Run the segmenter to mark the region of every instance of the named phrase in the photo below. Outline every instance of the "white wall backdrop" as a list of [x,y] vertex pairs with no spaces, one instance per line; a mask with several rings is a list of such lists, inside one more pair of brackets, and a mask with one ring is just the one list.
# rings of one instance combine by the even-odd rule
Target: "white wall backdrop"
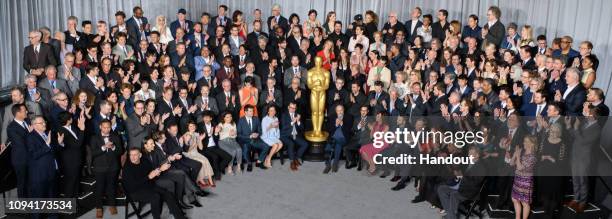
[[[241,10],[247,15],[247,19],[251,20],[251,12],[257,8],[262,9],[264,17],[269,16],[271,6],[276,3],[282,5],[282,13],[287,17],[292,13],[298,13],[303,21],[309,9],[316,9],[319,13],[318,20],[324,20],[327,11],[336,11],[338,19],[345,23],[350,21],[354,15],[362,13],[366,10],[374,10],[384,22],[390,11],[397,11],[402,21],[408,20],[410,10],[416,6],[420,6],[425,14],[430,13],[435,14],[437,9],[446,8],[449,12],[449,20],[460,20],[464,25],[468,15],[477,14],[481,19],[481,26],[484,22],[488,6],[497,5],[502,9],[501,21],[506,24],[514,21],[520,26],[526,24],[534,26],[536,35],[544,34],[549,38],[549,42],[555,37],[566,35],[573,36],[576,50],[580,41],[589,40],[595,45],[594,53],[600,58],[600,65],[595,86],[603,88],[608,95],[612,95],[610,87],[612,64],[612,19],[608,12],[612,9],[612,1],[604,0],[439,0],[221,0],[217,1],[193,0],[1,0],[0,5],[0,60],[0,87],[22,83],[25,72],[21,66],[23,48],[28,44],[27,35],[29,30],[45,26],[53,30],[65,30],[66,18],[71,15],[79,17],[80,21],[85,19],[95,21],[102,19],[114,24],[114,13],[118,10],[123,10],[129,17],[134,6],[142,6],[151,23],[158,14],[165,14],[170,20],[174,20],[178,8],[188,9],[190,19],[198,19],[201,13],[205,11],[215,15],[217,4],[228,4],[231,13],[235,10]],[[607,103],[612,104],[611,98],[607,98]]]

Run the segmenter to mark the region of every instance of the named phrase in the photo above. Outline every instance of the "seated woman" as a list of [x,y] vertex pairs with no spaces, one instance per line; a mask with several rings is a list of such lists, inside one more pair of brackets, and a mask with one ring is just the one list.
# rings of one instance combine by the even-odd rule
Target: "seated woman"
[[[189,121],[187,125],[187,132],[181,137],[185,145],[186,149],[185,156],[201,163],[202,167],[199,171],[197,179],[197,182],[200,186],[205,187],[210,186],[215,187],[213,179],[214,172],[208,159],[203,155],[198,152],[198,150],[203,148],[202,140],[206,137],[206,134],[201,134],[196,132],[197,128],[195,121]],[[208,181],[203,181],[206,179]]]
[[[374,143],[368,144],[361,147],[359,151],[363,159],[367,162],[369,166],[368,168],[368,172],[373,175],[376,171],[376,167],[373,158],[373,156],[379,153],[383,150],[387,148],[390,144],[384,143],[381,145],[374,145]],[[371,136],[374,136],[374,133],[379,132],[385,132],[389,130],[389,126],[386,122],[385,118],[386,114],[386,111],[380,111],[376,114],[374,123],[369,123],[368,125],[371,132]]]
[[269,106],[267,109],[267,114],[262,120],[262,131],[261,140],[271,148],[265,160],[263,165],[268,168],[272,167],[271,166],[271,160],[274,154],[278,152],[283,146],[283,145],[280,139],[279,119],[276,115],[276,106]]
[[221,118],[222,120],[217,126],[215,130],[215,135],[219,136],[219,147],[225,151],[233,157],[226,169],[226,174],[232,174],[233,170],[232,167],[235,160],[236,162],[236,171],[239,175],[241,173],[242,155],[242,149],[236,140],[237,134],[237,129],[236,124],[233,120],[232,112],[226,111]]

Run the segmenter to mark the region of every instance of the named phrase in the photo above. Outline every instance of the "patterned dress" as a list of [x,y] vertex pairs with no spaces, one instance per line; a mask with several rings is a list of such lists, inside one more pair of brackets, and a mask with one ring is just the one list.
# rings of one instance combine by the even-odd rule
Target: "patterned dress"
[[515,171],[515,175],[512,190],[511,197],[521,202],[531,203],[534,183],[533,177],[536,160],[534,153],[529,154],[525,154],[520,157],[522,163],[524,168],[522,170],[516,169]]

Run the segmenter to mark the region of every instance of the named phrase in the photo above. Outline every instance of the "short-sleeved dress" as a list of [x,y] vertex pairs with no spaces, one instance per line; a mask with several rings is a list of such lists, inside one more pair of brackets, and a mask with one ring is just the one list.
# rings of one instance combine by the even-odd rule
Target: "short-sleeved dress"
[[516,169],[515,171],[515,175],[512,190],[511,197],[521,202],[531,203],[534,184],[533,176],[534,172],[534,168],[536,161],[536,156],[532,153],[530,154],[525,154],[520,157],[522,163],[524,167],[522,170]]

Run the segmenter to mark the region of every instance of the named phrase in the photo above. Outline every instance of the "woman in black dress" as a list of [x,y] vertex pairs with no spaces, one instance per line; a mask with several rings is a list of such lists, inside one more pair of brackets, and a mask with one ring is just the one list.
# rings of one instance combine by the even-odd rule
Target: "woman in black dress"
[[561,202],[566,180],[567,181],[566,175],[568,174],[563,172],[566,168],[566,160],[567,146],[562,139],[562,127],[558,124],[554,124],[549,129],[549,131],[542,141],[538,150],[539,152],[537,161],[539,162],[536,168],[536,176],[535,188],[536,200],[545,212],[546,218],[554,218],[554,210],[558,208]]

